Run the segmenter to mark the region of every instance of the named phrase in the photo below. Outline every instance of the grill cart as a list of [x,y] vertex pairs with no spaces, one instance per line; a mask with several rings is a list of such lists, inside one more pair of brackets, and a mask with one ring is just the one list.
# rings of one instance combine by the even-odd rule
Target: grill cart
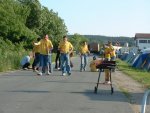
[[99,69],[99,74],[97,82],[97,84],[94,89],[94,93],[97,93],[98,87],[99,84],[103,84],[101,83],[100,82],[100,78],[102,71],[103,73],[105,69],[108,69],[110,74],[110,84],[111,90],[111,94],[113,94],[114,90],[112,86],[112,82],[111,75],[112,70],[114,70],[116,66],[116,61],[104,61],[99,65],[95,67],[98,69]]

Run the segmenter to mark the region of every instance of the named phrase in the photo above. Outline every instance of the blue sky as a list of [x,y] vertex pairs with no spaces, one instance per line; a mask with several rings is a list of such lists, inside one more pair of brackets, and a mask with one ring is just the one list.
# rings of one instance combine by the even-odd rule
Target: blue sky
[[48,7],[50,11],[52,8],[54,12],[58,12],[58,15],[64,20],[65,24],[67,27],[69,34],[79,33],[80,34],[95,35],[116,36],[125,36],[134,37],[135,33],[150,33],[150,0],[40,0],[40,3],[44,6]]

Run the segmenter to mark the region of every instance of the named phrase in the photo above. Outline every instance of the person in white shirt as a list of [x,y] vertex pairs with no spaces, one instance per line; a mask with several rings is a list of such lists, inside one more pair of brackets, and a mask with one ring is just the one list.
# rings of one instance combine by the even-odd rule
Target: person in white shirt
[[21,63],[22,69],[27,70],[25,69],[30,69],[29,65],[30,67],[30,63],[31,55],[26,55],[28,56],[24,56],[22,59],[20,63]]

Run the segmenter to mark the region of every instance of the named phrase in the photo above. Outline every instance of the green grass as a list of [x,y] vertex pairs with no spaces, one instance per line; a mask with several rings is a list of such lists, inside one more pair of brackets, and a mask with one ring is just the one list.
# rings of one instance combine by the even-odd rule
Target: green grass
[[0,72],[10,71],[11,70],[15,70],[20,68],[20,62],[22,58],[26,53],[27,55],[27,52],[23,51],[21,52],[23,53],[16,51],[6,51],[0,54],[0,60],[1,58],[0,63]]
[[135,80],[142,84],[147,88],[150,88],[150,72],[148,72],[144,70],[134,68],[130,66],[125,62],[118,59],[117,61],[117,65],[119,66],[117,66],[119,70],[120,70],[124,73],[131,77]]

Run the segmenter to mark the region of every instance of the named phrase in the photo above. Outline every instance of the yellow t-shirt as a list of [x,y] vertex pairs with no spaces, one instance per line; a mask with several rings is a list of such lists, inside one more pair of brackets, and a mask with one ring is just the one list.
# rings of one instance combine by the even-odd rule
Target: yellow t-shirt
[[40,45],[34,45],[33,52],[36,53],[40,53]]
[[52,42],[48,39],[42,39],[37,43],[35,43],[35,45],[39,45],[40,47],[39,52],[40,50],[40,54],[47,55],[49,54],[50,49],[54,48],[53,47]]
[[105,58],[108,58],[109,60],[110,56],[110,51],[111,51],[109,47],[106,47],[104,50]]
[[109,45],[110,51],[110,57],[112,57],[116,56],[114,47],[111,45],[110,47]]
[[58,48],[60,51],[60,53],[68,53],[73,50],[73,48],[72,44],[68,41],[64,42],[65,41],[61,41],[59,44]]
[[82,54],[89,53],[88,46],[86,45],[84,45],[80,47],[80,53]]

